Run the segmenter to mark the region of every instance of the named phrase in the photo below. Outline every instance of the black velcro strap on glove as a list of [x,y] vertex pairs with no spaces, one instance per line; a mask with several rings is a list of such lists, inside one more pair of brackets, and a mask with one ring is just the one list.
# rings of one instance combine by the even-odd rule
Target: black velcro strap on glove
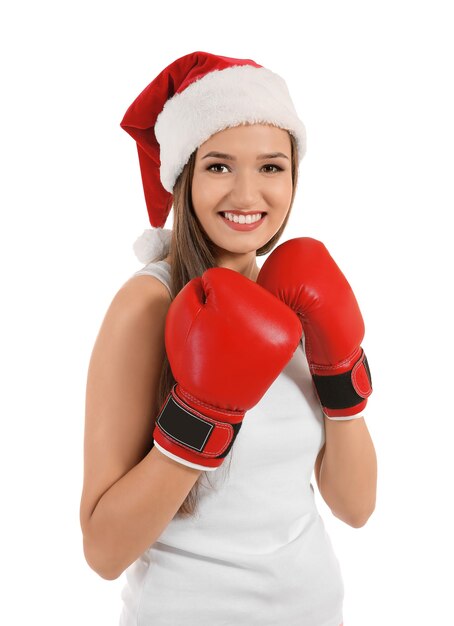
[[[341,374],[325,376],[314,374],[312,376],[320,401],[322,406],[331,409],[342,409],[354,407],[364,401],[364,396],[359,395],[355,389],[352,382],[352,375],[353,365],[352,370]],[[364,353],[363,364],[369,380],[370,388],[372,385],[372,380],[367,358]]]
[[[156,421],[156,423],[163,433],[176,442],[197,452],[202,453],[205,449],[206,445],[215,426],[213,422],[191,411],[190,407],[184,407],[175,400],[173,394],[170,394]],[[229,453],[243,422],[236,424],[231,424],[234,433],[232,439],[224,452],[215,458],[224,458]]]

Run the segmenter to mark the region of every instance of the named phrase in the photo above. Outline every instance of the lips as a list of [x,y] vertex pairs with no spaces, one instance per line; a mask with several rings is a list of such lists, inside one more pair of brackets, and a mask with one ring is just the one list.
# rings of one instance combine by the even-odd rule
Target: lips
[[223,215],[229,213],[240,216],[254,215],[259,214],[262,216],[267,214],[267,212],[263,211],[252,211],[246,212],[234,210],[231,210],[227,211],[221,211],[217,213]]
[[219,211],[219,213],[232,213],[235,215],[255,215],[258,213],[266,213],[266,211],[238,211],[234,209],[230,209],[232,210],[224,211]]
[[223,212],[218,213],[225,225],[234,230],[239,231],[250,231],[260,227],[263,222],[265,221],[266,217],[266,213],[262,213],[260,219],[250,223],[245,222],[244,224],[235,221],[228,218],[224,217]]

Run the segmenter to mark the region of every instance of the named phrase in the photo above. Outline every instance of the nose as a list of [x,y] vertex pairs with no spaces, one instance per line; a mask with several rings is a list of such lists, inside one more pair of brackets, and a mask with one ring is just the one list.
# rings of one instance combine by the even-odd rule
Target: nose
[[231,194],[232,204],[239,210],[247,210],[254,207],[260,199],[260,190],[258,181],[255,179],[254,175],[246,172],[241,172],[235,178],[232,187]]

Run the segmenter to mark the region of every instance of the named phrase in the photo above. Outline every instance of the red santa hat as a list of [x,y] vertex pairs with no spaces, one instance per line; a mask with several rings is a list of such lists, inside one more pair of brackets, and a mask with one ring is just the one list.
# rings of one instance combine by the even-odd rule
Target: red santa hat
[[163,228],[172,206],[174,184],[194,150],[216,132],[245,123],[269,123],[289,131],[296,138],[299,163],[306,152],[306,134],[304,125],[298,117],[285,82],[280,76],[249,59],[238,59],[197,51],[177,59],[168,66],[145,88],[128,108],[120,125],[136,141],[146,204],[150,223],[157,228]]

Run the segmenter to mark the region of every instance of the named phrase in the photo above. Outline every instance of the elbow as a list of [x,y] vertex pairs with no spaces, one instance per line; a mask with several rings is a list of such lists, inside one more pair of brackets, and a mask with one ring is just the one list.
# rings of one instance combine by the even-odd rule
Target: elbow
[[340,511],[331,509],[331,511],[335,517],[353,528],[359,528],[363,527],[371,516],[375,509],[375,505],[366,510],[356,511]]
[[110,571],[105,571],[99,568],[95,569],[89,564],[92,569],[103,579],[105,580],[112,581],[118,579],[121,575],[122,572],[118,573],[114,573]]
[[108,568],[101,560],[95,556],[95,552],[92,548],[90,543],[84,534],[83,541],[83,550],[85,559],[90,568],[103,579],[112,581],[118,579],[122,572],[117,572],[112,570],[112,568]]
[[117,579],[121,576],[121,572],[120,574],[105,574],[101,572],[97,572],[102,579],[112,581]]
[[102,578],[102,579],[111,581],[115,580],[120,577],[118,576],[120,575],[116,575],[109,572],[105,572],[101,569],[99,568],[95,568],[87,559],[87,562],[91,569]]
[[348,520],[343,520],[349,525],[354,528],[359,528],[364,527],[371,516],[374,510],[373,508],[372,510],[371,510],[364,514],[364,513],[357,515],[353,517]]

